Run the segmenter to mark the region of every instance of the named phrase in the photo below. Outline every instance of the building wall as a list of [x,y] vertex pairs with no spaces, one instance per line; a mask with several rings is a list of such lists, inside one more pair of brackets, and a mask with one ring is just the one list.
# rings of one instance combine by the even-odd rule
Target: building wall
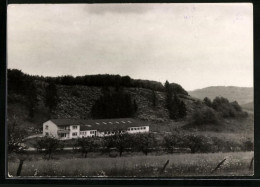
[[[49,120],[50,121],[48,121],[44,123],[43,124],[43,136],[47,135],[46,134],[47,132],[49,136],[54,136],[52,137],[58,138],[58,134],[57,133],[58,127],[53,122]],[[48,129],[46,127],[47,125]]]
[[[69,135],[70,139],[73,138],[78,138],[80,135],[79,131],[80,133],[80,126],[78,125],[70,125],[70,134]],[[77,126],[77,129],[74,129],[73,126]],[[77,133],[76,137],[75,135],[74,137],[73,133]]]
[[[80,131],[80,137],[90,137],[95,136],[95,131],[97,133],[97,131],[95,130],[88,130],[86,131]],[[82,133],[82,134],[81,135],[81,133]],[[97,135],[98,134],[96,134],[96,135]]]

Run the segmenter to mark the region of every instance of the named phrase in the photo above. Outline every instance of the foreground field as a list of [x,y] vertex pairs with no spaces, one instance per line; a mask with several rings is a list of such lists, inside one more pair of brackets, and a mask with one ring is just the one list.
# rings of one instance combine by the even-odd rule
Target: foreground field
[[[168,154],[157,156],[136,156],[116,158],[100,158],[71,158],[51,160],[38,160],[24,161],[23,170],[22,168],[21,176],[46,176],[50,177],[59,176],[86,177],[91,177],[95,176],[102,177],[166,177],[193,176],[244,176],[253,175],[253,168],[249,169],[252,158],[254,154],[253,152],[233,152],[229,153],[187,154]],[[19,163],[18,161],[9,161],[8,166],[9,175],[15,176]],[[216,171],[212,172],[223,159],[227,159],[224,162]]]

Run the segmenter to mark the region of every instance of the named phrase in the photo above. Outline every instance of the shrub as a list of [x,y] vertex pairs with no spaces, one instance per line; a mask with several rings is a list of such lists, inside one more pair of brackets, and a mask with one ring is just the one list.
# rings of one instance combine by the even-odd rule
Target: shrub
[[243,150],[246,151],[253,151],[254,149],[254,144],[252,140],[248,139],[247,139],[243,141]]
[[148,133],[144,133],[146,134],[137,134],[133,136],[134,146],[134,147],[137,151],[141,151],[142,152],[146,155],[148,155],[149,152],[152,151],[152,148],[156,147],[157,142],[156,141],[154,134]]
[[46,136],[40,139],[36,142],[36,146],[37,150],[44,153],[44,156],[48,156],[48,161],[52,156],[52,154],[58,150],[62,150],[64,146],[62,142],[53,137]]
[[216,124],[220,123],[219,122],[219,121],[218,117],[216,113],[213,109],[206,107],[208,108],[203,108],[200,110],[195,111],[192,116],[191,123],[193,125]]
[[174,149],[175,148],[176,148],[180,147],[184,145],[184,138],[183,138],[184,136],[178,132],[173,132],[173,133],[164,137],[163,142],[163,147],[165,147],[167,152],[170,153],[172,153]]
[[190,148],[192,154],[193,153],[201,152],[203,153],[208,152],[212,152],[212,140],[208,137],[200,135],[197,135],[193,133],[189,134],[184,137],[183,146],[183,147],[187,147]]
[[248,116],[247,112],[242,111],[242,109],[239,104],[235,101],[230,103],[228,100],[228,99],[221,97],[217,97],[213,100],[212,105],[212,107],[218,112],[219,112],[221,116],[225,118],[232,117],[246,117]]

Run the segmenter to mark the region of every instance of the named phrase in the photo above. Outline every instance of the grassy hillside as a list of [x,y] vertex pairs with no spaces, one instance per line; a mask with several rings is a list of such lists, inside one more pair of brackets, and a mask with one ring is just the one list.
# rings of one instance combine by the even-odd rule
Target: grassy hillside
[[248,103],[253,101],[253,88],[249,87],[244,87],[226,86],[214,86],[205,88],[201,89],[198,89],[193,91],[189,91],[189,94],[194,97],[201,99],[203,99],[206,97],[210,98],[211,100],[218,96],[221,96],[226,98],[230,101],[237,101],[240,105],[243,104]]

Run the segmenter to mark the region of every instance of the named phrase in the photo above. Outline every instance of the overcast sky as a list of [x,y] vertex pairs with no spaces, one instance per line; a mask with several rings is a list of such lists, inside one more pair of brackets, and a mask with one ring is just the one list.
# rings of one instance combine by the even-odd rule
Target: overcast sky
[[253,6],[249,3],[226,4],[98,4],[73,4],[8,5],[8,68],[14,68],[19,69],[28,74],[50,76],[64,75],[113,74],[128,75],[135,79],[145,79],[159,81],[163,83],[167,80],[180,84],[187,90],[191,90],[211,86],[253,86]]

